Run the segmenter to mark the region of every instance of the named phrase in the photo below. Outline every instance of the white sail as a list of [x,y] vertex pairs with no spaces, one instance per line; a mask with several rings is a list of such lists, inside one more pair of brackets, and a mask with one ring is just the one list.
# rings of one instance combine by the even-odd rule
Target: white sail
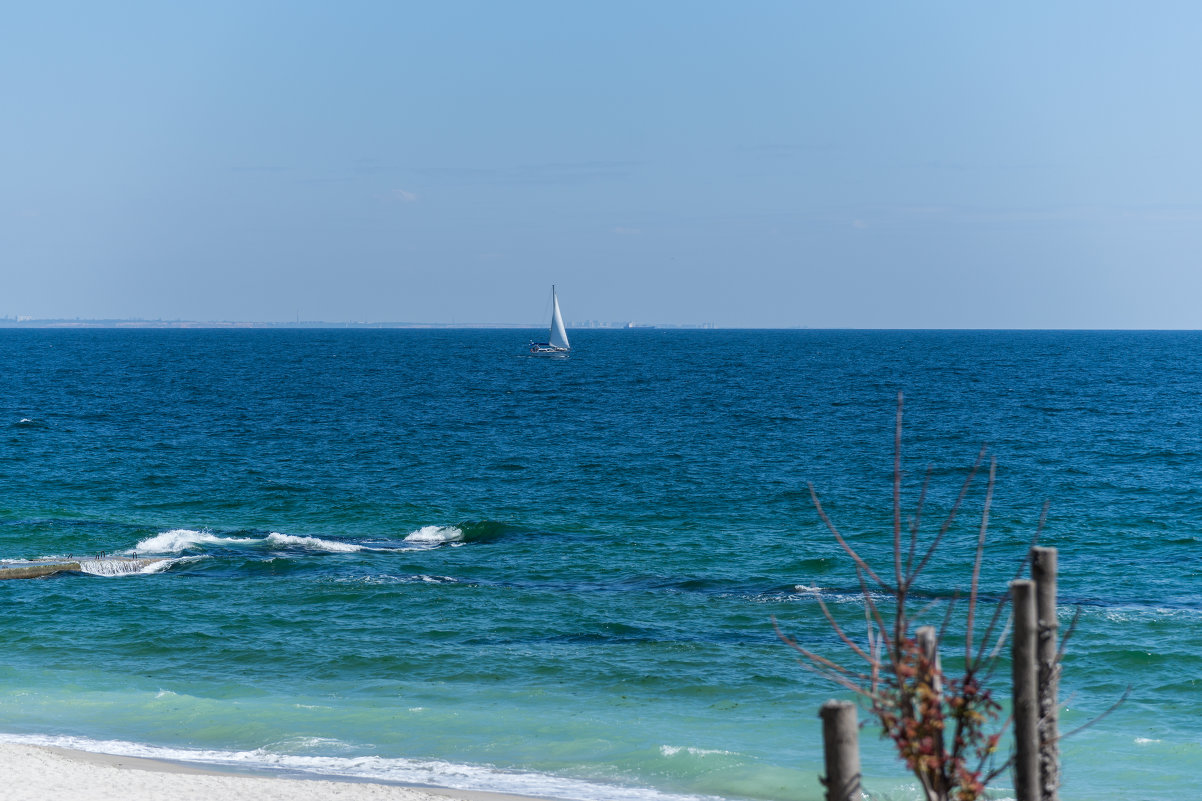
[[570,348],[569,342],[563,322],[554,286],[553,287],[553,312],[550,330],[549,343],[552,347],[566,349]]

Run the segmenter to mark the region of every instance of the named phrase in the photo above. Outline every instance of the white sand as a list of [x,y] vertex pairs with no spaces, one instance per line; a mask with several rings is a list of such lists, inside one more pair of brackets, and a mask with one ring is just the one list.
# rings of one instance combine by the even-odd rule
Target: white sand
[[516,801],[521,797],[479,792],[418,788],[381,784],[253,776],[225,773],[199,766],[128,757],[112,756],[52,747],[0,743],[0,799],[19,801],[73,801],[80,798],[89,801],[158,801],[163,798],[172,801],[223,801],[227,799],[246,799],[250,801],[435,801]]

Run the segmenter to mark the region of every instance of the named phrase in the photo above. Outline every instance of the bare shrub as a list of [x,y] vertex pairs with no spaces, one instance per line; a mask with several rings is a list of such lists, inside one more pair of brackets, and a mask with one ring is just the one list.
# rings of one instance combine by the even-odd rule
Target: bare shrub
[[[847,541],[826,513],[812,485],[809,492],[820,517],[853,562],[862,592],[866,621],[866,638],[858,642],[838,623],[821,596],[816,599],[829,625],[850,653],[841,660],[828,658],[807,648],[785,634],[773,618],[778,636],[800,654],[800,664],[858,695],[922,787],[928,801],[975,801],[984,797],[987,785],[1008,767],[1010,759],[995,765],[998,745],[1006,724],[1000,720],[1001,707],[988,685],[1009,632],[1004,618],[1008,596],[999,601],[978,638],[979,585],[997,464],[990,460],[967,601],[962,604],[959,591],[944,605],[940,625],[915,627],[924,615],[933,612],[934,603],[912,611],[911,602],[915,585],[935,556],[982,467],[986,451],[982,448],[935,536],[923,545],[918,534],[929,481],[929,470],[909,524],[903,526],[901,448],[903,397],[899,392],[894,436],[892,562],[890,572],[875,570]],[[945,637],[954,622],[964,641],[963,666],[952,673],[942,669],[939,653]],[[885,594],[890,609],[883,610],[878,595]]]

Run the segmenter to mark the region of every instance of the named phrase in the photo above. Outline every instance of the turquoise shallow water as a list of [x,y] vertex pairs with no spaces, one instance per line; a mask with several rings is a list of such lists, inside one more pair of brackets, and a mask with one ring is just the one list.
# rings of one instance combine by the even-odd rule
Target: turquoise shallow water
[[[524,331],[48,331],[0,330],[0,475],[0,559],[104,553],[169,557],[157,572],[113,577],[78,575],[1,583],[0,731],[3,737],[122,752],[607,801],[686,795],[775,800],[820,798],[818,705],[836,691],[796,665],[769,620],[828,654],[840,653],[813,600],[817,591],[850,623],[862,612],[853,572],[808,502],[808,481],[855,544],[878,558],[887,553],[895,392],[905,390],[907,487],[913,499],[925,465],[931,465],[931,518],[949,503],[982,442],[1000,462],[984,587],[995,598],[1021,558],[1045,500],[1051,504],[1044,542],[1060,547],[1063,621],[1082,610],[1065,666],[1066,729],[1101,712],[1131,684],[1130,701],[1065,744],[1065,799],[1175,799],[1202,796],[1202,334],[1125,332],[575,332],[569,359],[529,358]],[[937,597],[963,587],[982,494],[979,488],[922,590]],[[918,797],[887,749],[865,730],[867,785],[888,799]]]

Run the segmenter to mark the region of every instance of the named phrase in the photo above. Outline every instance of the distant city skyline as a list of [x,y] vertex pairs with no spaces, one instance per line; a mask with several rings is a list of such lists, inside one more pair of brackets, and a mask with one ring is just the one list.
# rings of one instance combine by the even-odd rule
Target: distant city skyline
[[540,319],[552,282],[558,285],[565,318],[744,328],[1202,328],[1202,110],[1192,100],[1202,88],[1202,7],[1185,2],[970,5],[942,2],[850,6],[777,1],[566,4],[552,2],[330,3],[311,0],[67,3],[7,8],[0,74],[8,113],[0,134],[0,316],[39,318],[228,320],[285,323],[297,320],[505,324]]

